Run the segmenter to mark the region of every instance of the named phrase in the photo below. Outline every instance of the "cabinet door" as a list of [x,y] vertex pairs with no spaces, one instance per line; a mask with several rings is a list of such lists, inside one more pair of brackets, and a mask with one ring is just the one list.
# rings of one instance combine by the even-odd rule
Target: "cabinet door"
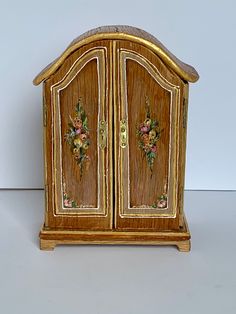
[[183,127],[180,123],[180,105],[182,101],[183,85],[182,81],[169,70],[154,53],[140,45],[128,42],[118,41],[114,50],[115,70],[114,79],[118,84],[115,99],[115,127],[116,133],[115,137],[116,193],[116,220],[115,224],[117,229],[167,229],[179,229],[179,197],[182,192],[177,178],[181,178],[179,163],[180,134],[179,129]]
[[108,74],[109,63],[108,56],[110,43],[101,41],[84,47],[75,52],[64,61],[63,65],[46,84],[46,101],[49,112],[47,119],[47,159],[46,164],[51,166],[47,169],[47,182],[49,186],[48,209],[48,226],[53,227],[58,227],[78,229],[110,229],[112,225],[112,176],[111,139],[107,136],[112,134],[110,97],[108,93],[110,86]]

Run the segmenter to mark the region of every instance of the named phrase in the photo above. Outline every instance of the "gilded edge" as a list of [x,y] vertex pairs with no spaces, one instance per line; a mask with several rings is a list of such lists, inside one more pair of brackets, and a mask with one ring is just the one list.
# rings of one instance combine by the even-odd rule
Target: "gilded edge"
[[[113,40],[112,45],[112,49],[111,53],[112,61],[111,74],[113,90],[113,94],[114,122],[114,166],[115,164],[114,171],[115,175],[113,176],[117,179],[115,180],[114,181],[114,195],[118,195],[119,188],[120,182],[120,178],[118,174],[118,152],[117,129],[118,110],[121,110],[118,106],[119,100],[116,98],[119,97],[119,93],[117,88],[119,85],[119,77],[116,76],[119,75],[119,71],[117,71],[117,62],[116,57],[117,59],[116,50],[117,42]],[[120,197],[117,197],[117,201],[114,204],[114,223],[115,229],[117,226],[117,217],[119,212],[120,204]]]
[[[113,205],[114,189],[114,180],[113,176],[114,176],[113,162],[113,138],[111,134],[113,134],[113,114],[115,110],[113,106],[113,97],[116,89],[113,85],[113,69],[114,65],[113,54],[113,44],[111,41],[109,44],[109,66],[106,66],[110,68],[109,73],[107,71],[107,88],[109,88],[109,94],[110,95],[106,95],[109,97],[109,102],[108,102],[106,107],[109,107],[108,114],[108,121],[107,130],[108,134],[107,143],[109,149],[108,150],[108,155],[109,157],[107,163],[107,170],[109,174],[109,179],[110,183],[109,188],[110,199],[108,195],[107,196],[107,203],[110,208],[111,219],[110,220],[110,227],[112,228],[114,223],[115,223],[114,219],[116,219],[116,216],[113,210],[114,204]],[[109,76],[109,87],[108,86],[108,74]],[[111,213],[112,211],[113,215]]]
[[37,75],[33,81],[34,86],[39,84],[53,74],[60,66],[67,57],[77,49],[85,45],[97,40],[113,39],[116,40],[129,40],[143,45],[150,49],[160,57],[163,61],[165,63],[169,66],[182,78],[187,81],[191,82],[195,82],[199,79],[199,75],[194,69],[188,72],[183,69],[178,63],[173,60],[169,54],[160,47],[146,39],[135,36],[130,34],[120,33],[116,33],[110,32],[112,33],[102,33],[93,35],[82,40],[70,46],[53,62],[49,65]]

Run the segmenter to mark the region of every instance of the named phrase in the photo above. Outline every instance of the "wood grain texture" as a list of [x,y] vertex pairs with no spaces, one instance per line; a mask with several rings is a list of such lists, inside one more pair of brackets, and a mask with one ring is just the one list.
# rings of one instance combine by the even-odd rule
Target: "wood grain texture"
[[155,232],[136,232],[114,231],[81,231],[59,230],[48,229],[43,227],[40,232],[40,248],[43,250],[53,250],[56,245],[67,244],[79,245],[98,244],[108,244],[131,245],[172,245],[176,246],[182,252],[188,252],[190,249],[190,239],[191,237],[186,223],[184,220],[184,226],[179,231]]
[[33,82],[36,85],[41,84],[40,83],[48,78],[60,67],[69,55],[84,45],[100,39],[118,40],[122,39],[130,41],[136,42],[145,46],[151,50],[158,55],[165,64],[171,68],[183,79],[190,82],[195,82],[199,79],[199,75],[193,67],[184,63],[177,58],[158,40],[153,36],[145,31],[134,27],[121,25],[116,25],[112,26],[105,26],[96,28],[85,33],[76,38],[60,56],[56,60],[51,63],[36,76]]

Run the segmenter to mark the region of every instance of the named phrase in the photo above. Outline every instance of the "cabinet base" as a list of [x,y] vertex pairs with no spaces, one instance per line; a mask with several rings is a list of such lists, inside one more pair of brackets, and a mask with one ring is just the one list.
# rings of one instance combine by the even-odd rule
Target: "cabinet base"
[[186,252],[190,251],[190,233],[185,219],[183,228],[177,231],[162,231],[156,232],[150,231],[146,232],[142,231],[99,231],[65,230],[52,229],[43,227],[40,232],[40,250],[54,250],[56,245],[65,244],[101,244],[108,245],[106,244],[131,245],[172,245],[176,246],[182,252]]

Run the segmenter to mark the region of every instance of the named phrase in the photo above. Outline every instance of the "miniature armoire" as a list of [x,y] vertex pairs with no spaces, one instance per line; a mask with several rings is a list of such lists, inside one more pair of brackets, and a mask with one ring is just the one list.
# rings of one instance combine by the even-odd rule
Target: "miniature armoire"
[[45,220],[40,233],[40,248],[46,250],[52,250],[58,244],[128,244],[151,245],[175,245],[182,251],[190,251],[190,236],[183,210],[187,115],[189,82],[196,82],[199,77],[194,68],[182,62],[171,53],[153,36],[142,30],[127,26],[105,26],[89,31],[75,39],[61,55],[44,69],[34,80],[35,86],[43,82],[44,155],[45,159]]

